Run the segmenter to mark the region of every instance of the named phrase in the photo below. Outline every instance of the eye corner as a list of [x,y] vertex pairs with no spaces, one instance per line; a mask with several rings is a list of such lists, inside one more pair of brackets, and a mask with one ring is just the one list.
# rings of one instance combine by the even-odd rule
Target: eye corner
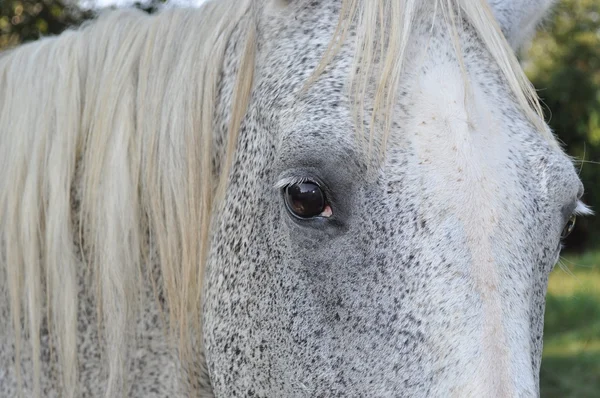
[[595,214],[591,209],[580,200],[578,200],[570,206],[569,212],[561,233],[561,241],[563,241],[571,234],[575,227],[577,216],[587,216]]
[[561,240],[565,239],[571,234],[575,227],[576,221],[576,215],[577,214],[573,213],[571,215],[564,226],[561,233]]

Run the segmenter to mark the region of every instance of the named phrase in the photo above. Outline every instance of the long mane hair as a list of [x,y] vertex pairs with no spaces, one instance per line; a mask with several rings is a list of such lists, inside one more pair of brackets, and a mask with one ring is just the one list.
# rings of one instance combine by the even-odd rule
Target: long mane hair
[[[57,361],[64,396],[76,396],[78,382],[77,326],[80,285],[76,269],[84,265],[88,272],[84,289],[94,294],[108,377],[106,396],[112,396],[123,387],[129,331],[138,311],[141,282],[149,274],[157,295],[162,297],[170,328],[178,338],[180,358],[190,362],[190,345],[199,331],[203,270],[208,247],[214,197],[223,191],[241,123],[251,96],[257,24],[255,0],[218,0],[207,3],[199,10],[166,10],[152,17],[129,9],[110,12],[78,30],[29,44],[0,56],[0,292],[10,303],[11,320],[0,320],[0,331],[14,333],[15,366],[19,383],[23,349],[22,334],[29,340],[35,397],[40,395],[41,359],[41,329],[47,325]],[[316,79],[349,36],[349,29],[356,29],[355,73],[348,79],[358,118],[363,109],[362,95],[374,67],[381,72],[377,83],[374,116],[386,126],[420,0],[342,0],[339,24],[321,63],[308,83]],[[436,0],[436,17],[446,19],[459,55],[457,22],[465,18],[472,25],[496,61],[516,99],[531,122],[552,139],[543,122],[538,100],[496,23],[485,0]],[[242,31],[244,39],[231,105],[226,154],[220,177],[215,177],[213,163],[213,119],[219,79],[227,44],[235,28]],[[151,265],[160,264],[156,276]],[[389,39],[377,40],[383,32]]]

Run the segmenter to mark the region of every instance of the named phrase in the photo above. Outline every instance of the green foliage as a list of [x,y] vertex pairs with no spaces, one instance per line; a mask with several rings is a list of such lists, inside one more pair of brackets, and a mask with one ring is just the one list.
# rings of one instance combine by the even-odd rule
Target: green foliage
[[555,269],[550,277],[547,299],[544,332],[544,353],[540,375],[541,396],[547,398],[594,398],[600,396],[600,252],[591,252],[584,255],[568,257],[562,261],[562,266]]
[[44,35],[58,34],[68,27],[78,24],[84,20],[92,17],[92,12],[88,11],[84,11],[68,5],[62,0],[2,0],[0,3],[0,49],[13,46],[23,42],[35,40]]
[[[585,202],[596,209],[600,209],[600,148],[600,0],[561,0],[555,10],[553,16],[543,31],[539,33],[527,54],[526,72],[536,87],[547,108],[547,117],[553,130],[564,144],[567,152],[577,160],[582,161],[580,175],[586,187]],[[567,243],[567,248],[581,249],[585,247],[591,247],[600,242],[600,217],[578,220],[578,225]]]
[[[17,45],[21,43],[37,39],[43,36],[59,34],[69,27],[76,26],[86,20],[94,17],[95,11],[74,6],[77,0],[0,0],[0,50]],[[140,0],[132,6],[150,13],[155,12],[165,0]]]

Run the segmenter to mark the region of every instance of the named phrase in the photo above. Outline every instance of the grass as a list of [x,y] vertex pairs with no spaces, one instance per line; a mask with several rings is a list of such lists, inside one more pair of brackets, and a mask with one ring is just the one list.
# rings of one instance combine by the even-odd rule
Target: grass
[[592,252],[577,256],[568,256],[562,260],[562,267],[557,266],[550,276],[547,299],[544,335],[544,352],[541,369],[541,398],[600,398],[600,252]]

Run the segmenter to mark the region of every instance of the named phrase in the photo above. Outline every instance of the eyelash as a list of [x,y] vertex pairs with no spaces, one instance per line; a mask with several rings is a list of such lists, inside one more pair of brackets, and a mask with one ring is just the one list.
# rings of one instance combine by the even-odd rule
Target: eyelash
[[306,177],[287,177],[280,180],[276,183],[274,184],[274,188],[279,189],[283,189],[289,186],[297,184],[301,184],[311,180],[310,178]]

